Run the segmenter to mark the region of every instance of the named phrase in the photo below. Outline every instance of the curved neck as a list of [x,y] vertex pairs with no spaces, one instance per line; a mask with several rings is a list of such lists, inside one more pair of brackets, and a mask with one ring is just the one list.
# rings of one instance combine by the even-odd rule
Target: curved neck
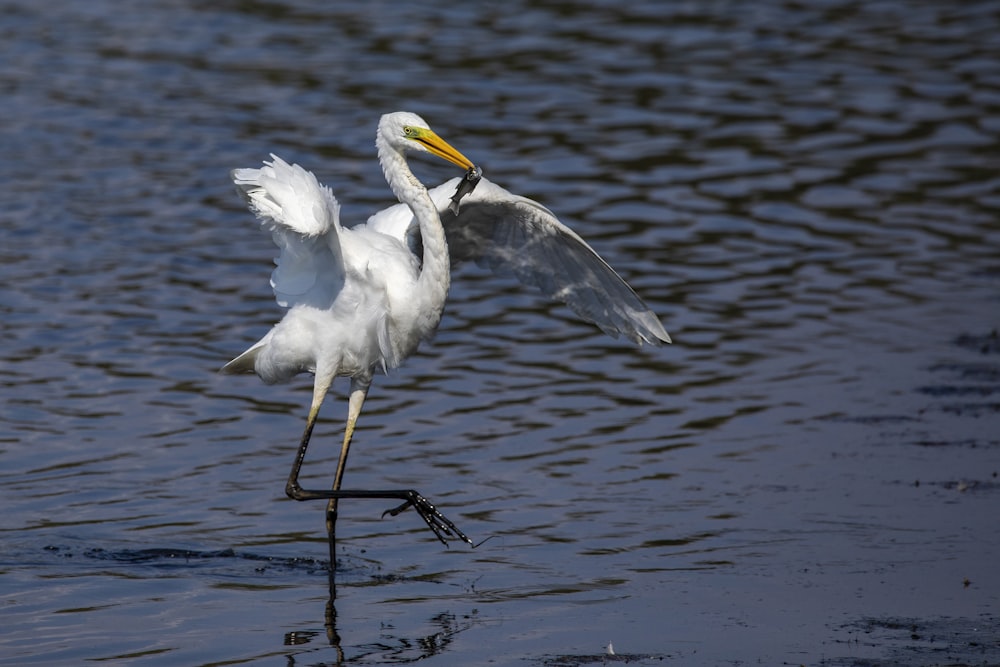
[[438,212],[426,189],[411,171],[403,154],[389,143],[379,131],[376,138],[379,159],[388,185],[399,201],[409,207],[418,223],[423,247],[423,260],[418,282],[417,298],[428,300],[427,305],[440,317],[450,283],[450,262],[445,235]]

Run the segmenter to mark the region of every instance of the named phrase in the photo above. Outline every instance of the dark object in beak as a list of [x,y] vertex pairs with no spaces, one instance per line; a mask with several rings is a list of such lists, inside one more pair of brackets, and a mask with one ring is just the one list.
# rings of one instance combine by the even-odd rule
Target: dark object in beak
[[451,198],[451,203],[448,207],[454,215],[458,216],[460,200],[465,196],[473,192],[473,191],[482,177],[482,169],[474,165],[468,169],[463,179],[459,184],[454,195]]

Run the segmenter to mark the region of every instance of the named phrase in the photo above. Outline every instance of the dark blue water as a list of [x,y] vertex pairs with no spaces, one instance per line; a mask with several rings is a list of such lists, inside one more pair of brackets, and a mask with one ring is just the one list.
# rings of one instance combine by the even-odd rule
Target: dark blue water
[[[37,3],[0,1],[0,184],[0,629],[0,664],[269,664],[604,665],[608,643],[630,664],[999,664],[1000,522],[1000,11],[990,2],[661,3],[518,3],[140,2]],[[356,488],[417,487],[476,541],[495,536],[477,549],[441,547],[413,513],[382,519],[379,501],[343,501],[338,525],[336,601],[330,606],[322,506],[286,500],[282,489],[308,406],[310,378],[277,388],[215,372],[279,318],[267,281],[274,251],[228,183],[229,169],[256,166],[272,152],[311,168],[335,190],[349,223],[392,203],[372,148],[377,117],[398,108],[418,112],[498,184],[542,202],[595,245],[661,316],[675,345],[643,350],[609,338],[508,279],[461,266],[437,338],[391,377],[376,379],[355,439],[346,482]],[[324,408],[306,467],[307,482],[325,487],[333,473],[346,404],[339,384]],[[425,160],[414,169],[430,185],[457,174]]]

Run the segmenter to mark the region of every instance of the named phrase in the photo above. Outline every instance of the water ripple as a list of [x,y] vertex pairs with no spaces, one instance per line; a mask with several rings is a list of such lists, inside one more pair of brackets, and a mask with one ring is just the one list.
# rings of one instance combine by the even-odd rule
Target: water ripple
[[[996,568],[982,556],[996,551],[997,348],[1000,216],[1000,17],[991,3],[854,2],[685,4],[650,2],[364,5],[259,2],[39,3],[11,0],[4,4],[0,82],[5,104],[0,311],[0,480],[3,491],[4,664],[75,664],[89,659],[178,665],[272,660],[275,655],[332,663],[446,658],[468,664],[506,657],[586,661],[608,643],[696,664],[755,660],[802,662],[837,653],[839,632],[907,614],[969,618],[991,610]],[[642,351],[610,339],[511,281],[468,266],[458,267],[440,331],[402,370],[376,381],[360,424],[348,478],[360,487],[416,486],[477,539],[496,535],[476,551],[439,551],[415,515],[381,519],[381,505],[352,503],[341,517],[346,611],[325,628],[322,510],[283,498],[283,484],[305,417],[309,378],[276,388],[215,372],[278,319],[266,279],[274,250],[228,185],[227,172],[277,152],[314,169],[343,200],[345,220],[359,221],[390,202],[371,144],[376,115],[401,107],[419,111],[507,188],[541,200],[594,244],[662,317],[676,344]],[[347,406],[338,394],[324,408],[304,474],[327,485]],[[422,161],[416,173],[431,183],[454,174]],[[883,658],[878,646],[856,645],[858,660]]]

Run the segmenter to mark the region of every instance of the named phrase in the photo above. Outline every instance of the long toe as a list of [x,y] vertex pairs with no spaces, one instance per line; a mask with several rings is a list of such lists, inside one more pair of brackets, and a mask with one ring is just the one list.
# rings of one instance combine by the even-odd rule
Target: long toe
[[472,546],[473,542],[450,520],[441,513],[434,505],[418,494],[416,496],[412,504],[423,519],[441,542],[447,546],[449,539],[457,539],[463,541]]
[[448,540],[462,540],[471,546],[475,545],[471,539],[458,529],[456,525],[441,513],[432,503],[415,491],[411,490],[407,492],[407,501],[396,507],[385,511],[382,516],[390,515],[394,517],[412,506],[443,545],[448,546]]

